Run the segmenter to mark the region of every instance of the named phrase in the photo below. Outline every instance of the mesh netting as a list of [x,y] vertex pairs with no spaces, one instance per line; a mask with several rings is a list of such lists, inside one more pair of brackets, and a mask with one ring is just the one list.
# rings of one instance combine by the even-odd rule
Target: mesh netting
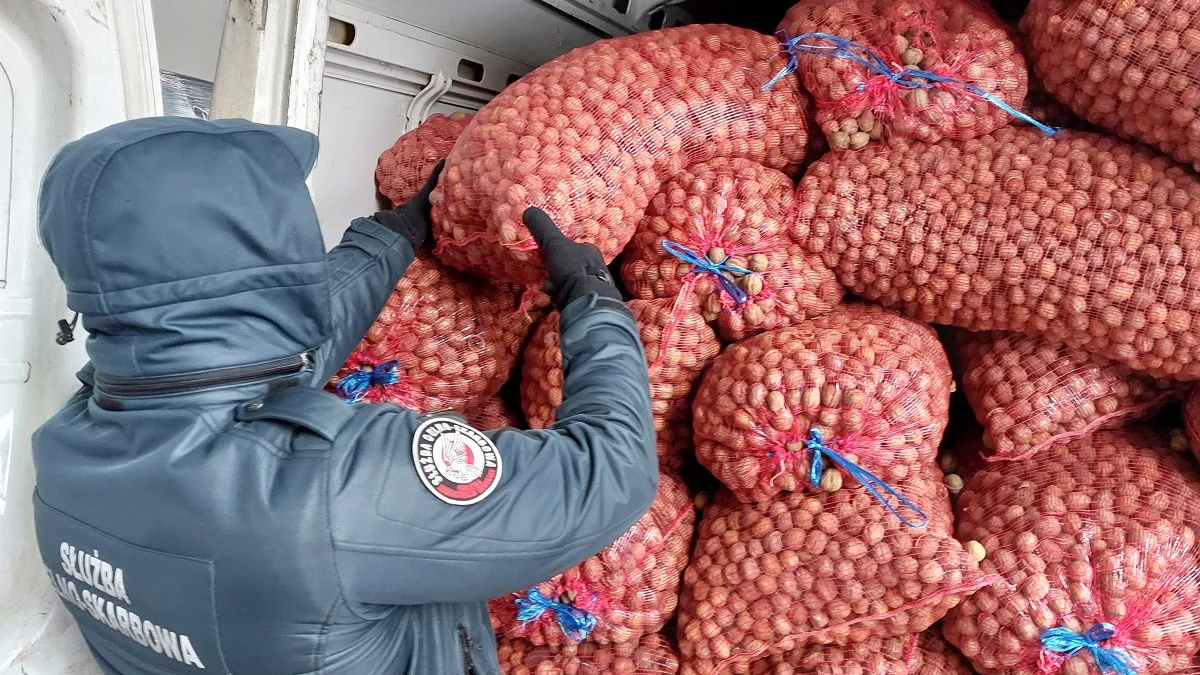
[[[705,374],[693,404],[696,457],[743,501],[765,501],[784,491],[819,488],[812,480],[835,485],[870,482],[861,475],[865,470],[878,482],[899,486],[908,479],[915,465],[933,464],[947,422],[951,377],[950,367],[936,334],[929,327],[886,310],[860,303],[836,307],[831,314],[787,328],[758,335],[729,347]],[[901,506],[907,519],[918,520],[910,508]]]
[[779,25],[784,44],[795,52],[797,74],[816,101],[817,122],[834,149],[859,149],[878,139],[913,139],[934,142],[945,138],[962,140],[988,133],[1010,122],[1010,113],[996,102],[1015,108],[1022,104],[1028,87],[1026,63],[1001,20],[986,3],[975,0],[805,0],[794,5]]
[[378,192],[389,200],[393,207],[405,202],[418,192],[429,178],[438,161],[446,158],[459,136],[470,121],[470,116],[456,114],[449,117],[439,114],[431,115],[415,129],[400,136],[393,146],[382,153],[378,161],[375,176]]
[[749,672],[753,675],[975,675],[968,664],[941,636],[936,627],[920,634],[900,637],[874,638],[844,646],[821,645],[769,657],[753,664]]
[[[661,466],[680,467],[691,453],[692,397],[695,384],[701,372],[720,352],[720,344],[715,334],[699,314],[679,305],[688,299],[634,300],[627,303],[638,324],[647,358],[658,454]],[[562,359],[557,312],[552,312],[539,323],[524,353],[521,384],[522,409],[531,428],[545,428],[554,423],[556,410],[562,401]]]
[[532,284],[544,276],[536,245],[519,219],[528,205],[542,207],[572,240],[595,244],[609,261],[622,250],[662,181],[689,165],[719,157],[740,157],[794,173],[805,158],[809,142],[807,100],[792,81],[763,90],[763,86],[784,63],[774,38],[743,29],[720,25],[691,25],[596,42],[562,55],[521,78],[480,110],[450,155],[433,200],[437,255],[454,267],[499,280]]
[[774,501],[743,505],[724,489],[703,513],[694,555],[685,573],[680,603],[679,639],[684,674],[748,673],[752,663],[775,654],[809,650],[820,644],[849,644],[874,638],[900,637],[926,630],[971,592],[996,580],[981,573],[976,562],[950,534],[951,508],[940,470],[931,463],[920,467],[905,485],[910,498],[929,515],[929,525],[922,530],[904,525],[862,487],[848,486],[833,492],[785,493]]
[[843,290],[829,270],[792,238],[788,228],[795,219],[793,182],[783,173],[748,161],[722,159],[690,167],[666,182],[653,200],[623,256],[622,276],[629,293],[638,298],[673,298],[682,293],[693,295],[694,305],[709,322],[716,322],[722,336],[731,341],[827,312],[842,299]]
[[1186,669],[1200,647],[1200,558],[1195,529],[1200,520],[1200,477],[1188,459],[1170,452],[1166,434],[1146,426],[1104,431],[1047,448],[1030,461],[988,465],[973,476],[959,499],[958,536],[982,542],[987,554],[980,567],[1001,576],[1001,581],[965,600],[945,620],[945,635],[984,675],[1097,675],[1108,673],[1166,674]]
[[499,396],[492,396],[478,403],[472,404],[461,411],[463,415],[471,426],[484,431],[501,429],[513,427],[517,429],[520,425],[520,421]]
[[394,289],[374,324],[331,382],[331,388],[348,401],[390,402],[420,412],[460,410],[496,394],[513,370],[520,349],[539,313],[534,307],[545,298],[538,293],[470,278],[446,268],[428,254],[419,253]]
[[1088,434],[1102,428],[1114,428],[1153,413],[1169,400],[1178,395],[1179,384],[1133,372],[1122,364],[1041,338],[1002,331],[971,333],[963,331],[958,334],[956,343],[962,362],[963,390],[986,434],[984,438],[992,459],[1026,459],[1053,443]]
[[1200,378],[1200,254],[1200,178],[1159,154],[1120,140],[1083,132],[1063,131],[1051,138],[1032,128],[1009,127],[966,142],[919,143],[828,155],[807,170],[798,192],[800,214],[796,226],[851,292],[924,320],[976,330],[1007,330],[1036,335],[1108,357],[1148,374],[1192,380]]
[[587,642],[556,647],[536,646],[524,639],[498,638],[498,654],[502,675],[676,675],[679,665],[678,658],[667,640],[657,635],[650,635],[632,642],[616,645],[599,645]]
[[1200,3],[1195,0],[1032,0],[1020,24],[1029,41],[1030,66],[1045,84],[1047,90],[1088,121],[1108,131],[1151,145],[1200,170],[1200,74],[1195,65],[1200,53]]
[[597,555],[532,589],[490,601],[492,621],[497,634],[512,638],[524,638],[535,644],[561,645],[584,641],[606,644],[627,643],[662,629],[677,607],[680,576],[688,560],[696,517],[691,498],[681,480],[668,473],[662,473],[658,491],[649,511],[628,531]]

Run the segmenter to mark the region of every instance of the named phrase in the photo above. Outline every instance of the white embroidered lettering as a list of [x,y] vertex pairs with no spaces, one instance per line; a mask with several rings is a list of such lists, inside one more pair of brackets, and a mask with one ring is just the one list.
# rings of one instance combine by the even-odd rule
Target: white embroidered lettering
[[[175,660],[200,669],[206,668],[188,635],[175,632],[142,617],[106,596],[110,596],[127,604],[132,604],[126,588],[123,570],[100,558],[98,549],[92,549],[90,553],[62,541],[59,546],[60,564],[63,574],[58,574],[48,567],[44,568],[56,593],[66,603],[84,612],[96,621],[142,646]],[[79,587],[72,579],[82,583]]]
[[143,632],[142,621],[138,615],[132,612],[129,612],[130,624],[131,631],[133,632],[133,639],[139,644],[143,646],[148,646],[148,642]]
[[163,628],[160,635],[162,641],[163,651],[166,655],[178,661],[183,661],[179,645],[179,639],[177,633]]
[[132,633],[129,626],[129,619],[127,610],[124,607],[116,606],[116,616],[118,624],[118,630],[125,636],[132,639]]
[[113,579],[113,569],[110,563],[101,561],[100,570],[100,588],[107,594],[115,597],[115,590],[112,583]]
[[106,600],[105,605],[106,615],[107,621],[106,621],[113,630],[119,630],[119,623],[114,611],[114,605],[110,600]]
[[191,643],[190,639],[185,635],[180,635],[180,646],[182,653],[184,664],[193,665],[201,669],[205,669],[204,665],[199,658]]
[[163,651],[162,644],[159,634],[159,627],[148,620],[144,620],[143,631],[147,638],[150,648],[160,655]]
[[127,604],[133,605],[126,591],[124,580],[123,570],[119,567],[115,569],[113,584],[114,588],[113,595]]

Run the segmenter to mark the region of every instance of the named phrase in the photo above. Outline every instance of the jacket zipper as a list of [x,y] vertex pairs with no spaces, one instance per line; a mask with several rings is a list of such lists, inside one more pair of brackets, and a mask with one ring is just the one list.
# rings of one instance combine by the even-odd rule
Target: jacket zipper
[[465,675],[479,675],[475,667],[471,653],[472,643],[466,627],[460,625],[458,629],[463,657]]
[[95,373],[94,382],[96,388],[112,396],[123,397],[136,397],[159,396],[203,389],[246,384],[258,381],[299,374],[311,369],[313,361],[309,353],[247,365],[186,374],[146,378],[118,378]]

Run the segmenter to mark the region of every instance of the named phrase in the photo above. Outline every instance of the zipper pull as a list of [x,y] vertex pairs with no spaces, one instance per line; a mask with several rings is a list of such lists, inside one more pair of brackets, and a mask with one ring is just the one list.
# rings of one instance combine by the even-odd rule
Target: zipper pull
[[479,675],[478,671],[475,666],[471,652],[472,642],[468,632],[465,626],[460,625],[458,629],[464,662],[465,675]]
[[80,312],[75,312],[71,321],[69,322],[65,319],[61,319],[57,322],[59,330],[56,336],[55,340],[58,345],[62,346],[74,341],[74,331],[80,317]]

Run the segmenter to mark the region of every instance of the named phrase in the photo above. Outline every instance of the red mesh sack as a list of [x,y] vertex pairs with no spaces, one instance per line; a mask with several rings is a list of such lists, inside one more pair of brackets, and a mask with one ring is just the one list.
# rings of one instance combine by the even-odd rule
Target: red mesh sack
[[957,346],[963,365],[963,390],[978,420],[985,428],[984,442],[991,451],[989,458],[993,460],[1018,460],[1027,459],[1051,444],[1091,433],[1102,428],[1116,428],[1136,419],[1150,415],[1178,394],[1179,384],[1139,374],[1119,363],[1041,338],[1001,331],[970,333],[964,331],[958,335]]
[[769,657],[753,664],[749,672],[753,675],[975,675],[961,656],[947,644],[936,627],[920,634],[900,637],[874,638],[844,646],[832,645],[821,645]]
[[830,154],[810,167],[800,185],[797,228],[851,292],[922,320],[975,330],[1007,330],[1035,335],[1111,358],[1155,377],[1200,379],[1200,251],[1200,177],[1159,154],[1120,140],[1083,132],[1063,131],[1050,138],[1030,128],[1008,127],[968,142],[914,143],[892,148]]
[[[1166,434],[1148,427],[1134,426],[1055,444],[1029,461],[989,465],[973,476],[959,499],[958,536],[980,541],[987,553],[980,567],[1001,576],[1001,581],[965,600],[945,621],[944,632],[981,673],[1091,675],[1110,673],[1165,674],[1184,670],[1200,648],[1200,558],[1195,529],[1200,520],[1200,477],[1191,463],[1170,452]],[[1122,660],[1127,668],[1098,665]]]
[[[693,407],[696,457],[742,501],[766,501],[785,491],[794,491],[811,484],[813,470],[821,482],[852,483],[863,469],[879,483],[902,485],[916,464],[933,464],[947,421],[952,374],[944,351],[933,329],[878,307],[855,304],[841,306],[823,317],[751,338],[731,346],[717,358],[699,385]],[[824,473],[812,465],[829,464]]]
[[1002,21],[986,3],[975,0],[805,0],[794,5],[779,25],[786,50],[792,53],[792,65],[806,89],[816,99],[816,121],[834,149],[859,149],[882,137],[905,138],[934,142],[945,138],[962,140],[985,134],[1007,124],[1027,95],[1027,71],[1024,59]]
[[394,207],[406,201],[419,192],[429,178],[438,161],[445,159],[470,120],[470,115],[456,113],[448,117],[440,114],[431,115],[415,129],[400,136],[393,146],[382,153],[378,160],[375,178],[379,193],[389,200]]
[[514,287],[473,279],[449,269],[427,254],[419,253],[393,290],[378,318],[331,382],[331,388],[348,401],[390,402],[422,413],[449,410],[463,411],[470,405],[495,395],[512,373],[518,353],[537,316],[534,294]]
[[1200,3],[1195,0],[1031,0],[1020,26],[1028,38],[1031,66],[1048,91],[1088,121],[1113,133],[1151,145],[1200,170],[1200,73],[1194,65],[1200,54]]
[[[639,327],[648,363],[651,395],[660,465],[676,468],[683,464],[691,449],[691,403],[694,386],[701,372],[720,352],[720,344],[715,334],[699,314],[677,307],[676,301],[664,300],[634,300],[627,303]],[[551,312],[538,325],[524,353],[520,391],[523,411],[531,429],[548,428],[556,421],[555,413],[562,400],[562,359],[557,312]]]
[[692,296],[694,305],[710,323],[715,321],[723,338],[734,340],[826,313],[841,300],[844,291],[831,272],[803,249],[803,242],[794,240],[789,228],[795,218],[793,182],[783,173],[745,160],[719,160],[690,167],[665,183],[651,202],[623,257],[622,274],[627,290],[637,298],[673,298],[682,294]]
[[797,171],[809,147],[807,99],[793,81],[764,90],[763,85],[783,63],[775,39],[748,30],[721,25],[691,25],[595,42],[557,58],[521,78],[480,110],[449,157],[433,199],[434,234],[439,240],[437,254],[452,266],[501,281],[535,283],[545,276],[535,244],[520,219],[528,206],[542,207],[572,240],[595,244],[609,261],[621,251],[663,180],[689,165],[719,157],[740,157],[786,171]]
[[847,486],[835,491],[784,493],[775,501],[744,505],[723,489],[701,517],[698,542],[684,577],[678,625],[683,674],[702,675],[751,672],[753,662],[788,652],[803,654],[820,644],[850,644],[874,638],[904,637],[927,629],[966,596],[996,579],[981,574],[977,563],[951,535],[951,506],[939,471],[932,463],[920,467],[905,488],[930,518],[924,530],[904,525],[861,486]]
[[515,414],[511,411],[500,397],[492,396],[480,402],[466,407],[462,412],[468,423],[475,428],[486,431],[520,427],[520,423]]
[[648,512],[620,538],[595,556],[534,588],[490,601],[492,624],[498,635],[526,639],[535,644],[563,645],[584,640],[602,644],[626,643],[660,630],[676,610],[681,573],[688,561],[696,517],[691,497],[682,481],[670,473],[662,473],[657,494]]
[[554,647],[536,646],[525,640],[500,637],[497,645],[501,672],[505,675],[676,675],[679,667],[678,658],[668,642],[660,635],[648,635],[638,640],[616,645],[603,645],[587,642]]

